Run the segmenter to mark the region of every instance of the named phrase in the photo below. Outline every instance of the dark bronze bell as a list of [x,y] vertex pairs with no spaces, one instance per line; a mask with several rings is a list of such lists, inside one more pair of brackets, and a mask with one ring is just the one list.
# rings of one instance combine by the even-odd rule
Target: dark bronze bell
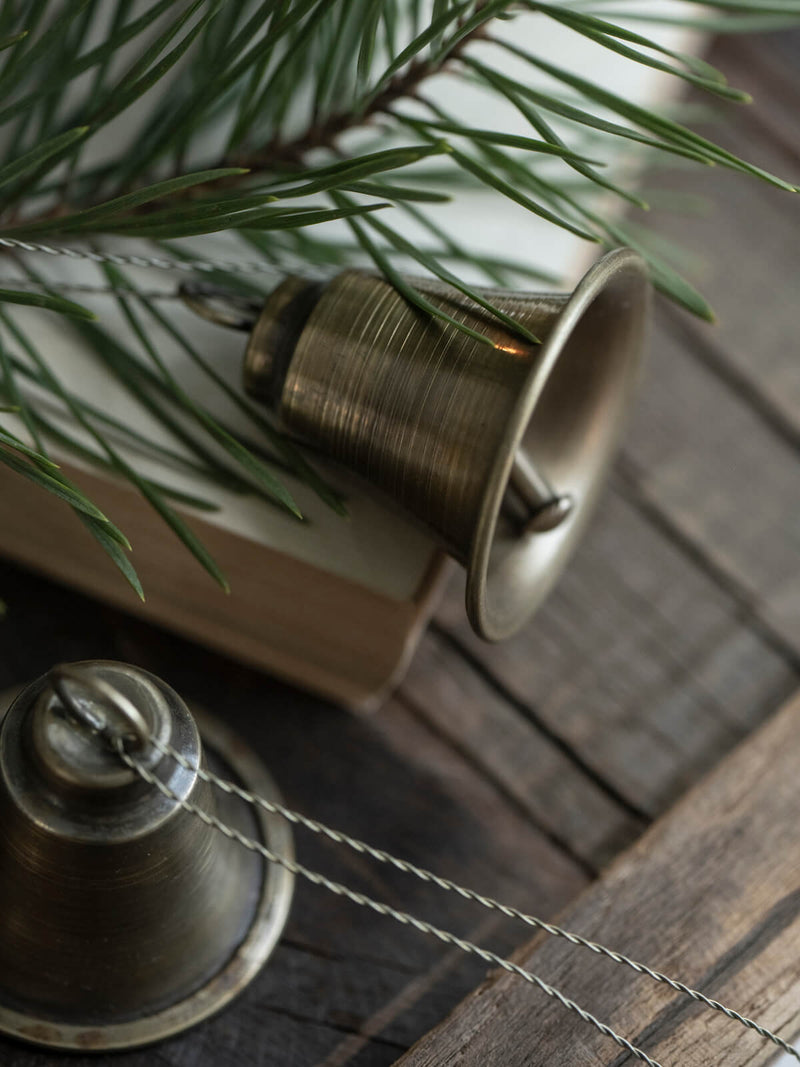
[[609,253],[587,273],[572,294],[521,294],[485,290],[492,303],[524,325],[541,343],[528,343],[468,298],[435,281],[415,279],[413,285],[433,303],[493,340],[489,346],[417,310],[378,275],[349,270],[322,284],[290,276],[269,297],[255,317],[243,305],[213,310],[207,299],[186,293],[188,302],[207,317],[252,330],[243,366],[245,390],[273,407],[287,431],[348,467],[425,525],[467,570],[467,610],[474,629],[486,639],[498,640],[517,631],[551,588],[584,529],[619,437],[637,375],[650,305],[646,266],[636,253],[622,249]]
[[113,1049],[151,1042],[186,1028],[219,1009],[254,977],[274,946],[285,922],[292,893],[292,876],[222,834],[145,781],[102,738],[115,731],[136,749],[139,761],[181,799],[216,814],[224,822],[289,858],[293,852],[287,824],[218,791],[145,740],[152,736],[177,750],[193,766],[203,766],[275,800],[276,788],[262,767],[221,725],[203,714],[199,729],[187,707],[172,689],[145,671],[119,663],[96,661],[57,669],[26,688],[11,705],[0,726],[0,1030],[38,1044],[69,1049]]

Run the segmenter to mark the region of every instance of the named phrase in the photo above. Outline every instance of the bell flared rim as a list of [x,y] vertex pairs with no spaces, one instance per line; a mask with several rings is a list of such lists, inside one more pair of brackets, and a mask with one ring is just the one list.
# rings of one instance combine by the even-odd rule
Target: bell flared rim
[[[467,564],[466,610],[474,630],[487,641],[498,641],[512,635],[526,622],[553,587],[581,538],[613,458],[624,426],[624,419],[638,375],[648,319],[650,288],[646,263],[639,254],[625,247],[608,252],[585,274],[567,301],[520,391],[518,401],[509,419],[482,500]],[[493,568],[493,559],[498,547],[498,524],[515,457],[534,418],[536,410],[571,337],[599,297],[610,292],[614,287],[621,330],[629,328],[619,379],[615,385],[611,417],[597,456],[593,456],[590,483],[577,499],[570,515],[561,526],[547,532],[518,535],[508,555],[514,554],[514,561],[501,568]],[[535,557],[545,543],[551,546],[542,564],[536,565]]]

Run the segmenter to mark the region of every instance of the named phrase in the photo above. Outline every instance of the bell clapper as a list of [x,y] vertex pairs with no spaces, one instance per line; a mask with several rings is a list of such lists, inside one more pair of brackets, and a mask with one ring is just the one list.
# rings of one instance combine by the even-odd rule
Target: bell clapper
[[561,525],[573,510],[574,502],[572,495],[557,493],[523,450],[518,450],[514,456],[509,483],[509,488],[520,501],[525,509],[525,516],[521,524],[522,532],[526,534],[543,533],[554,529]]

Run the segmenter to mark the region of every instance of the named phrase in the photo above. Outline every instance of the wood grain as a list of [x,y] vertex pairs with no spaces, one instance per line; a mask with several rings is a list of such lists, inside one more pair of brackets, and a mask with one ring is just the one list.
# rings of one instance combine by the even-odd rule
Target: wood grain
[[398,692],[398,697],[487,776],[556,842],[594,873],[642,831],[647,821],[556,736],[499,693],[475,667],[465,662],[458,646],[439,630],[429,632]]
[[[695,358],[683,339],[659,332],[645,388],[641,393],[623,458],[633,486],[670,515],[671,522],[693,543],[702,547],[712,560],[745,595],[758,617],[789,650],[800,651],[800,524],[800,466],[795,448],[779,436],[755,409]],[[714,418],[706,417],[713,404]]]
[[[634,419],[627,452],[630,473],[649,503],[658,507],[676,533],[697,550],[749,607],[753,616],[796,655],[800,644],[800,589],[795,580],[800,553],[800,512],[796,505],[800,480],[800,346],[797,339],[796,279],[800,276],[800,198],[737,173],[686,171],[653,172],[651,185],[702,200],[699,212],[670,212],[657,223],[660,233],[691,254],[684,266],[689,278],[702,288],[717,312],[718,320],[712,327],[663,304],[648,381]],[[726,147],[790,181],[800,182],[800,78],[800,34],[785,32],[766,37],[721,39],[709,58],[727,72],[730,82],[753,93],[755,103],[749,107],[721,107],[718,120],[706,123],[700,130]],[[697,93],[690,100],[697,105],[703,98]]]
[[[562,924],[687,982],[791,1039],[800,1029],[800,830],[795,816],[800,804],[800,699],[796,698],[662,819],[561,917]],[[768,1063],[776,1048],[728,1019],[589,952],[541,936],[516,954],[517,961],[557,986],[663,1064],[687,1067],[736,1067]],[[629,1056],[589,1026],[565,1016],[564,1009],[503,972],[492,976],[441,1025],[398,1062],[404,1067],[494,1067],[577,1067],[628,1064]]]
[[[796,305],[791,295],[800,267],[800,248],[795,237],[800,230],[800,198],[762,184],[756,187],[747,176],[717,170],[654,172],[652,184],[701,199],[699,214],[674,211],[663,217],[660,230],[693,254],[685,266],[692,280],[703,288],[717,311],[718,323],[709,326],[686,316],[682,323],[698,340],[697,354],[721,372],[737,375],[750,403],[766,402],[766,415],[780,422],[796,439],[800,429],[800,353],[796,333]],[[734,37],[719,40],[710,58],[726,72],[731,83],[753,94],[753,104],[746,107],[721,106],[718,121],[703,124],[701,132],[787,180],[800,183],[800,89],[797,72],[800,61],[800,35],[793,31],[758,38]],[[694,94],[693,103],[700,103],[703,97]]]
[[627,499],[618,480],[614,491],[606,496],[585,541],[553,595],[523,632],[497,646],[478,641],[464,622],[459,584],[450,586],[435,619],[503,699],[510,701],[533,723],[541,723],[635,811],[647,819],[658,814],[783,700],[798,682],[795,668],[754,624],[745,606],[667,535],[648,512],[643,514],[639,499]]

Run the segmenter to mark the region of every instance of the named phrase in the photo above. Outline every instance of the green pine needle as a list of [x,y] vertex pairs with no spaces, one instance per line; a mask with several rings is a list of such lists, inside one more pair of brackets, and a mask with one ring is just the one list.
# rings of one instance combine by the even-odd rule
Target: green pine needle
[[[38,485],[78,510],[104,523],[108,521],[105,515],[83,494],[69,486],[43,469],[40,464],[27,462],[21,459],[14,452],[2,447],[5,443],[4,438],[0,438],[0,462],[12,470]],[[13,446],[19,451],[19,446]]]
[[89,126],[79,126],[47,140],[19,158],[8,163],[0,169],[0,190],[38,167],[54,156],[61,155],[64,149],[69,147],[85,136],[88,131]]
[[41,293],[0,289],[0,303],[8,303],[40,308],[60,314],[68,317],[90,321],[96,318],[94,313],[78,304],[52,293]]

